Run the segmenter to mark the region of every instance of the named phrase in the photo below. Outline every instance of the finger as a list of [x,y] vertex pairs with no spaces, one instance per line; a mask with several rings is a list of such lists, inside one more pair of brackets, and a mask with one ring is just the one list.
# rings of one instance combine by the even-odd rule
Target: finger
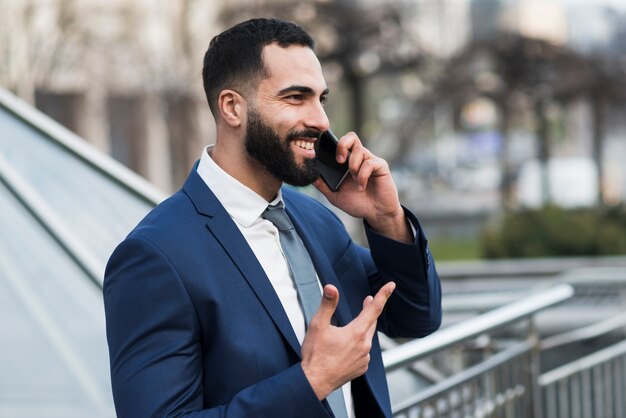
[[339,163],[342,163],[346,161],[349,154],[351,159],[352,158],[351,154],[355,145],[360,145],[361,142],[355,132],[349,132],[341,137],[337,145],[336,158]]
[[365,190],[367,186],[370,177],[377,167],[377,163],[376,159],[369,159],[364,162],[361,166],[357,176],[357,182],[361,191]]
[[320,307],[315,315],[311,320],[311,322],[319,323],[321,325],[325,325],[329,324],[338,304],[339,298],[339,293],[336,287],[332,285],[326,285],[323,289],[323,293],[321,302]]
[[369,295],[364,299],[363,304],[363,308],[365,308],[373,299],[374,298],[370,295]]
[[371,341],[377,329],[377,321],[378,320],[374,321],[368,329],[365,334],[365,338],[367,341]]
[[[370,340],[372,339],[375,332],[376,331],[377,321],[374,321],[366,332],[365,335],[366,340]],[[375,298],[370,295],[369,295],[364,299],[363,304],[363,308],[364,308],[371,303],[374,299]]]
[[371,301],[366,304],[361,312],[351,323],[358,327],[362,327],[365,329],[369,329],[376,321],[382,312],[386,303],[396,286],[394,282],[387,282],[377,293]]
[[355,180],[357,179],[358,173],[367,156],[365,148],[359,145],[352,148],[349,161],[349,165],[348,165],[350,172]]

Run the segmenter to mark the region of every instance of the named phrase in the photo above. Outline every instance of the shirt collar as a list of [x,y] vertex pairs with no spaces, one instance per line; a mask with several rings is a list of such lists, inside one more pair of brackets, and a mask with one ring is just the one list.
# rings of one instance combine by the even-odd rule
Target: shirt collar
[[[211,190],[229,214],[234,221],[244,227],[249,227],[256,221],[260,219],[261,215],[268,205],[268,202],[260,195],[237,180],[226,172],[216,163],[212,159],[209,154],[214,146],[210,145],[203,150],[197,169],[198,174]],[[270,204],[274,205],[282,200],[282,191],[279,189],[277,196]]]

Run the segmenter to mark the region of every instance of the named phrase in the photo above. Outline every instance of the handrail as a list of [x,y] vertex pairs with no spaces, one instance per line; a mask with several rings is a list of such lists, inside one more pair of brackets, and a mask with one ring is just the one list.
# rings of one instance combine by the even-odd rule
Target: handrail
[[468,339],[527,317],[541,310],[570,298],[574,293],[573,287],[568,284],[560,284],[552,288],[497,309],[488,312],[471,319],[450,326],[422,339],[413,340],[395,348],[383,352],[383,362],[387,372],[403,367],[421,358]]
[[20,119],[33,128],[44,134],[58,145],[64,148],[139,198],[153,206],[164,200],[165,194],[159,190],[145,179],[107,155],[97,150],[90,144],[60,124],[34,108],[23,100],[0,88],[0,106]]
[[519,356],[532,350],[533,346],[529,341],[524,341],[495,354],[484,361],[469,368],[447,379],[425,389],[393,406],[393,410],[394,414],[400,413],[434,396],[449,390],[483,374],[509,361],[513,358]]
[[439,276],[448,280],[464,280],[468,278],[494,278],[511,277],[527,279],[553,277],[565,272],[576,271],[589,267],[594,268],[608,266],[621,268],[626,267],[626,257],[622,255],[611,256],[549,257],[522,259],[475,260],[461,261],[442,261],[438,263],[437,268]]
[[626,355],[626,339],[613,345],[593,353],[587,356],[571,362],[555,369],[547,372],[539,376],[539,384],[542,386],[546,386],[575,374],[582,370],[589,369],[610,360],[611,359],[621,355]]
[[579,328],[549,337],[541,341],[539,346],[541,350],[547,350],[578,342],[587,340],[607,334],[616,330],[623,329],[626,325],[626,312],[621,313],[610,317],[604,320],[585,327]]

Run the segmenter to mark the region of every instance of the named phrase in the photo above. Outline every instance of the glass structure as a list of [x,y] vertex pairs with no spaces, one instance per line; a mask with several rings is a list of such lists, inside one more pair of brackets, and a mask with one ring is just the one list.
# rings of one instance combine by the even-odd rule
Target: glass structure
[[12,95],[0,89],[0,417],[85,417],[106,418],[115,416],[110,388],[109,365],[101,287],[105,263],[114,248],[140,219],[161,199],[162,195],[141,178]]

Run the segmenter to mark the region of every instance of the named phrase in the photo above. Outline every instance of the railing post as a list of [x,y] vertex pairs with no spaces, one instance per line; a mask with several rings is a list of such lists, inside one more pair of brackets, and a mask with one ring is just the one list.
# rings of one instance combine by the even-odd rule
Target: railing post
[[543,418],[543,401],[541,388],[539,384],[540,368],[540,353],[539,338],[533,315],[528,318],[528,338],[532,347],[530,351],[529,378],[530,406],[529,411],[530,409],[533,418]]

